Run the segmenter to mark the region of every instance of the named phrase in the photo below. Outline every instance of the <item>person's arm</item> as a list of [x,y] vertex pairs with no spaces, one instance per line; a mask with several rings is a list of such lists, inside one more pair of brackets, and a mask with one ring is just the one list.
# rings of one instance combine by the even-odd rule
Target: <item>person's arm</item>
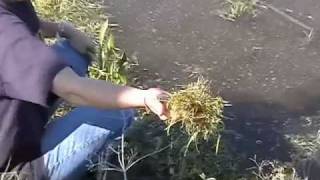
[[65,22],[55,23],[57,22],[51,22],[43,20],[40,20],[40,29],[42,33],[43,36],[46,37],[50,38],[54,37],[58,34],[60,36],[70,40],[71,45],[78,51],[82,53],[92,53],[94,50],[94,42],[84,33],[76,29],[72,24]]
[[58,34],[60,33],[59,27],[59,23],[52,22],[41,20],[40,23],[40,29],[41,31],[43,36],[46,37],[50,38],[54,37]]
[[84,34],[75,28],[72,24],[65,22],[60,22],[60,23],[43,20],[40,20],[40,29],[42,33],[43,36],[50,38],[54,37],[58,34],[63,37],[68,39],[74,37],[72,36],[76,36],[78,34],[82,34],[80,35],[84,36]]
[[166,92],[159,89],[153,89],[145,90],[137,89],[132,87],[115,85],[101,80],[95,80],[87,78],[82,78],[77,75],[69,68],[65,68],[57,74],[53,82],[53,92],[57,95],[66,100],[76,105],[87,106],[92,106],[100,108],[135,108],[148,106],[147,107],[156,114],[162,119],[165,119],[168,115],[167,109],[165,104],[161,103],[159,99],[162,96],[167,96]]

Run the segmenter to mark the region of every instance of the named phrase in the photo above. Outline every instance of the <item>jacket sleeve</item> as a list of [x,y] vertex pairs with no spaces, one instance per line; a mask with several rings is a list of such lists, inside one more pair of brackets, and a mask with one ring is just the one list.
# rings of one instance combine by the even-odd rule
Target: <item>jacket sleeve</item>
[[33,36],[24,23],[24,22],[14,15],[8,12],[0,12],[0,96],[5,96],[11,98],[30,102],[44,106],[47,106],[47,100],[52,88],[52,83],[56,74],[65,67],[63,60],[59,57],[53,49],[49,47],[37,37]]

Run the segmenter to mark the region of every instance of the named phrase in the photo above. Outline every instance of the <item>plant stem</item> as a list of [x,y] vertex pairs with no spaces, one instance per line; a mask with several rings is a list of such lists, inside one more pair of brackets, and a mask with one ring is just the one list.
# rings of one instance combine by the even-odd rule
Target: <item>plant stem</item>
[[123,171],[123,178],[124,180],[128,180],[126,171]]
[[121,165],[123,172],[123,176],[124,180],[128,180],[127,175],[127,170],[124,157],[124,145],[125,147],[124,142],[124,133],[122,133],[121,146]]

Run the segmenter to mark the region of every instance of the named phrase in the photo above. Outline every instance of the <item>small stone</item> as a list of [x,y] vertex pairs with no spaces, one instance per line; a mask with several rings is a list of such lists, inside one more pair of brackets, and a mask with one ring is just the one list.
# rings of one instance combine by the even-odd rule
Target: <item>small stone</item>
[[284,10],[288,13],[292,13],[294,11],[290,9],[286,9]]
[[260,145],[264,143],[263,142],[262,140],[256,140],[256,144]]
[[162,80],[163,79],[159,78],[155,80],[157,82],[161,82]]

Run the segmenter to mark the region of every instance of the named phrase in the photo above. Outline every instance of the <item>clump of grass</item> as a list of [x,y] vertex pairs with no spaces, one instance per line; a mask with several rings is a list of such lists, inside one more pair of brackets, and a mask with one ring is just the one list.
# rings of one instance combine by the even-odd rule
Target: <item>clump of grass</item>
[[8,172],[6,173],[0,173],[0,180],[20,180],[19,175],[18,173],[14,172]]
[[89,73],[90,77],[97,79],[102,79],[107,81],[110,80],[117,84],[127,84],[127,79],[126,72],[128,63],[127,62],[127,56],[123,51],[116,47],[115,40],[113,35],[112,30],[108,21],[106,21],[101,27],[99,33],[98,43],[99,45],[98,60],[93,66],[89,67]]
[[213,94],[210,90],[210,83],[202,78],[200,78],[197,82],[189,84],[183,89],[173,93],[170,98],[168,102],[168,106],[170,113],[170,118],[165,122],[168,126],[167,130],[170,131],[170,127],[179,123],[185,130],[190,137],[187,147],[189,147],[190,143],[195,141],[196,145],[199,139],[207,140],[211,137],[215,136],[219,136],[219,134],[223,129],[223,110],[225,105],[225,101],[219,95]]
[[38,12],[43,18],[57,22],[66,21],[73,23],[77,28],[91,36],[98,46],[97,53],[93,56],[96,60],[89,69],[90,73],[89,74],[91,78],[109,81],[119,84],[126,84],[127,82],[126,73],[127,57],[123,51],[116,47],[114,37],[112,34],[112,29],[118,25],[116,24],[110,24],[107,16],[105,12],[104,0],[32,0]]
[[256,11],[257,4],[257,0],[226,0],[228,8],[221,14],[221,17],[225,19],[225,20],[234,21],[238,18],[242,16],[247,14],[252,15],[254,15]]
[[299,178],[296,172],[292,165],[280,163],[281,162],[275,161],[263,160],[260,162],[257,161],[257,157],[255,156],[252,158],[248,158],[256,165],[253,167],[248,169],[248,170],[252,170],[252,173],[256,180],[301,180],[303,179]]

